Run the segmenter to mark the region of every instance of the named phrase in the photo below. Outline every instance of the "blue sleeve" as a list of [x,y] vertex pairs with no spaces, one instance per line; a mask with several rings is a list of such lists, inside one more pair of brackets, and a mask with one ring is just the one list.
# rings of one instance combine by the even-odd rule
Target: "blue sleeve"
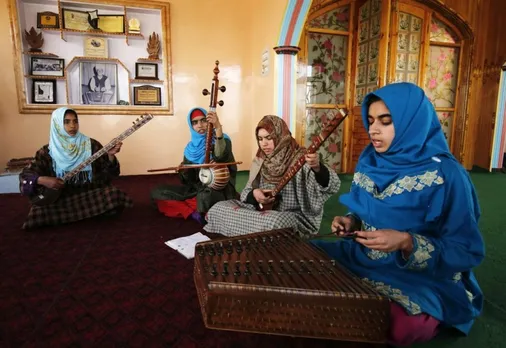
[[429,272],[437,277],[446,278],[451,278],[457,273],[467,271],[475,267],[481,263],[485,254],[483,238],[478,227],[478,222],[480,215],[480,210],[477,197],[472,183],[468,175],[458,163],[446,163],[443,168],[444,181],[443,190],[439,190],[435,196],[431,198],[427,219],[434,219],[434,231],[424,231],[427,233],[411,233],[413,242],[413,250],[408,259],[404,259],[401,252],[397,252],[397,263],[399,267],[419,271]]

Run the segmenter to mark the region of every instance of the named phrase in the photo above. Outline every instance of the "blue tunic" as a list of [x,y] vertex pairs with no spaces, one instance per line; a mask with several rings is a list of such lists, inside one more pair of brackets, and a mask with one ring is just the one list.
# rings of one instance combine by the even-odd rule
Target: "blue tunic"
[[[476,194],[468,174],[450,153],[432,105],[420,88],[412,84],[401,83],[386,86],[373,93],[382,99],[390,110],[395,129],[395,137],[388,151],[382,154],[378,153],[370,145],[364,150],[357,165],[350,193],[341,196],[340,200],[362,224],[362,231],[393,229],[411,234],[414,248],[408,259],[404,259],[400,250],[388,253],[370,249],[352,240],[334,241],[314,241],[315,244],[377,290],[402,306],[411,314],[427,313],[440,321],[445,325],[452,326],[467,334],[482,309],[483,295],[472,271],[484,258],[484,243],[478,227],[480,211]],[[367,110],[365,106],[362,114],[367,128]]]

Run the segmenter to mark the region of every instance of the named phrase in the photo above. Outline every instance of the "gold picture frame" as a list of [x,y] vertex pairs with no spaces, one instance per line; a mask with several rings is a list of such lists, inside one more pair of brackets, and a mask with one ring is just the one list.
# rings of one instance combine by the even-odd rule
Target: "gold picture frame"
[[142,105],[161,106],[161,88],[148,85],[138,86],[134,87],[134,105]]
[[[72,5],[58,7],[58,2],[54,1],[43,10],[59,13],[59,28],[49,29],[56,32],[44,36],[45,42],[52,47],[51,52],[47,52],[48,57],[65,58],[64,75],[55,77],[60,95],[56,107],[63,105],[71,105],[79,114],[92,115],[136,115],[140,112],[148,112],[154,115],[169,116],[174,114],[173,102],[170,24],[170,3],[156,0],[77,0],[72,0]],[[148,13],[151,19],[156,20],[156,31],[160,36],[160,41],[164,42],[160,50],[160,58],[161,68],[159,72],[161,95],[161,105],[134,105],[134,86],[139,85],[135,80],[135,61],[143,61],[147,55],[145,45],[139,43],[147,39],[140,33],[127,33],[123,24],[122,33],[112,33],[91,29],[91,25],[87,24],[89,12],[84,9],[96,9],[100,15],[112,13],[119,14],[128,13],[133,17]],[[29,21],[25,3],[32,3],[34,0],[7,0],[9,12],[11,43],[14,54],[15,87],[17,92],[17,103],[20,114],[49,114],[54,110],[55,105],[35,104],[31,102],[32,83],[33,78],[30,74],[30,66],[26,65],[27,56],[31,54],[25,50],[24,33]],[[118,104],[98,105],[84,105],[80,103],[81,96],[75,86],[74,77],[78,72],[80,61],[118,62]],[[108,40],[108,56],[113,58],[83,56],[83,38],[87,37],[102,37]],[[116,19],[117,28],[127,19],[122,15]],[[72,44],[76,38],[80,39],[81,45]],[[68,16],[64,27],[64,11]],[[130,60],[133,51],[136,60]],[[119,30],[105,28],[112,31]]]
[[59,16],[58,13],[51,12],[47,11],[43,12],[41,12],[37,13],[37,28],[41,28],[39,29],[46,28],[44,29],[51,28],[60,28],[59,20]]
[[98,29],[108,33],[125,33],[125,15],[98,15]]

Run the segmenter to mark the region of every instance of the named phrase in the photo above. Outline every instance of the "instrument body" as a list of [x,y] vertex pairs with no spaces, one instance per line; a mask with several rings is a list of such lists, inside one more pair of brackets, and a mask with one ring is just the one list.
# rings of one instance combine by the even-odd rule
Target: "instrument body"
[[[214,167],[209,167],[201,168],[199,174],[199,180],[205,185],[215,190],[221,190],[226,187],[230,179],[230,171],[226,166]],[[224,102],[222,101],[217,101],[219,91],[224,92],[226,91],[225,86],[219,86],[219,82],[218,75],[220,71],[218,67],[219,65],[219,61],[215,61],[215,67],[213,70],[214,75],[210,93],[207,89],[202,90],[203,95],[210,95],[210,100],[209,111],[216,112],[217,105],[223,106]],[[211,154],[212,140],[214,132],[214,128],[212,123],[208,122],[206,137],[206,148],[204,165],[205,164],[217,163],[215,161],[211,161],[210,156]]]
[[[230,179],[230,172],[227,166],[222,166],[218,167],[213,167],[201,168],[199,172],[199,178],[202,183],[207,186],[215,190],[220,190],[224,189],[227,185]],[[213,160],[209,163],[215,163]]]
[[318,149],[325,141],[344,120],[348,114],[348,110],[339,108],[340,116],[335,117],[324,126],[319,136],[314,139],[306,150],[304,154],[299,157],[292,166],[288,169],[283,177],[273,190],[265,193],[266,196],[275,197],[274,202],[267,204],[259,204],[259,211],[272,210],[279,203],[277,195],[305,164],[305,155],[315,153]]
[[204,322],[207,328],[304,337],[385,344],[388,337],[390,313],[389,299],[379,294],[365,283],[303,239],[290,228],[256,233],[235,237],[198,243],[195,249],[194,278]]
[[[120,142],[125,139],[148,122],[154,117],[150,114],[145,114],[132,123],[134,124],[111,141],[101,149],[80,164],[71,171],[65,174],[61,179],[66,182],[77,174],[83,169],[105,154]],[[48,188],[39,185],[37,189],[37,194],[30,198],[31,205],[42,206],[48,205],[57,201],[61,194],[61,190]]]

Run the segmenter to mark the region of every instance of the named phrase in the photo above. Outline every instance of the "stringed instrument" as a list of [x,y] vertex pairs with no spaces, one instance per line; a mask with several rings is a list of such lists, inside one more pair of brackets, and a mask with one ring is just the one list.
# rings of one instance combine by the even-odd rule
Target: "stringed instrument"
[[[80,164],[71,171],[67,172],[61,179],[65,182],[67,182],[76,175],[83,169],[105,154],[120,142],[125,139],[152,119],[153,119],[153,115],[149,114],[145,114],[135,120],[132,126],[115,138],[102,148]],[[39,185],[37,189],[37,194],[30,199],[32,205],[43,206],[51,204],[57,201],[61,194],[61,190],[57,189],[52,189]]]
[[[199,180],[205,185],[217,191],[224,189],[227,185],[230,179],[230,172],[227,166],[231,165],[242,164],[242,162],[238,162],[218,163],[211,159],[211,150],[214,131],[214,127],[212,123],[208,122],[206,137],[206,146],[204,164],[190,164],[158,169],[151,169],[147,172],[172,171],[178,171],[184,169],[196,169],[200,168],[199,175]],[[210,95],[210,99],[209,112],[216,112],[217,105],[222,106],[225,104],[222,100],[218,101],[218,91],[225,92],[227,87],[223,86],[219,86],[219,82],[218,75],[220,71],[218,67],[220,62],[217,59],[213,70],[214,76],[212,80],[211,91],[204,89],[202,92],[204,96]]]
[[[227,165],[213,166],[205,166],[200,168],[199,175],[199,180],[205,185],[210,187],[215,190],[221,190],[226,187],[230,179],[230,172],[227,166],[233,163],[227,163]],[[212,80],[211,91],[204,89],[202,92],[204,96],[210,95],[210,99],[209,112],[216,112],[217,105],[222,106],[225,104],[221,99],[218,103],[218,92],[221,91],[222,93],[226,91],[226,86],[219,86],[219,82],[218,75],[220,71],[218,67],[220,62],[216,59],[215,63],[215,67],[213,70],[214,76]],[[204,165],[217,163],[215,161],[210,159],[212,142],[214,131],[214,127],[212,123],[208,122],[206,138],[206,148]]]
[[305,155],[315,153],[318,149],[344,120],[348,114],[348,110],[339,108],[340,115],[335,117],[326,124],[320,134],[312,141],[310,146],[306,150],[286,172],[280,181],[271,192],[264,192],[265,197],[274,197],[276,201],[266,204],[259,204],[259,210],[263,211],[268,210],[272,210],[279,202],[278,195],[286,185],[297,173],[301,169],[305,163]]

